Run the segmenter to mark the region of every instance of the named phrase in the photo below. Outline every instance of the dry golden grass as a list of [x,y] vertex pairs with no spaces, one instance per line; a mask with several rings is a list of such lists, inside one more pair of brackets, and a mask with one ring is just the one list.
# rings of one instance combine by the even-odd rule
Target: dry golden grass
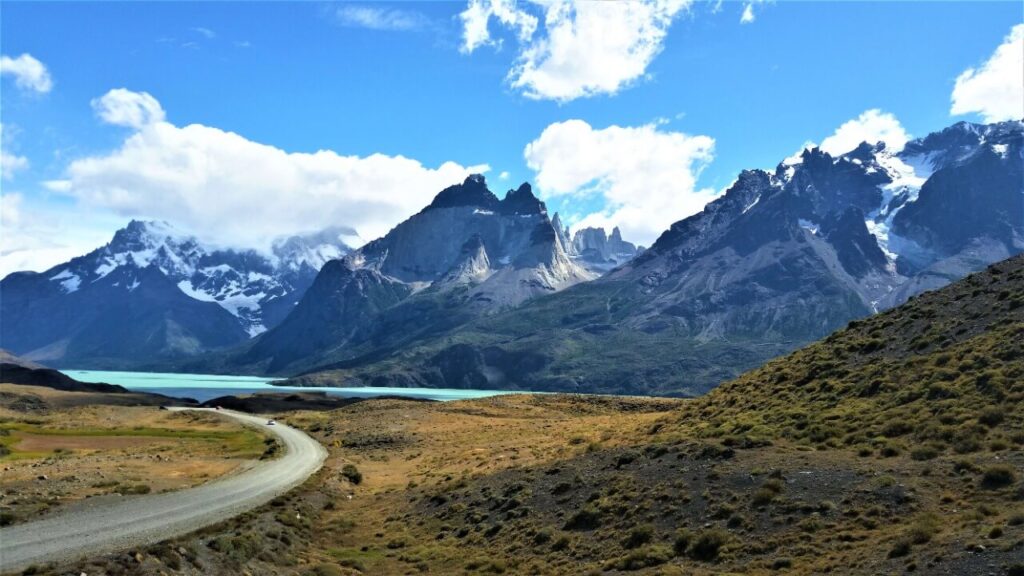
[[84,499],[114,493],[135,493],[156,492],[186,488],[232,472],[241,465],[261,455],[264,449],[262,433],[213,414],[168,412],[152,407],[82,405],[81,393],[55,391],[51,389],[0,384],[0,392],[9,396],[28,394],[44,400],[48,408],[29,412],[0,407],[0,443],[4,455],[0,456],[3,478],[3,496],[0,500],[0,521],[7,523],[22,521]]

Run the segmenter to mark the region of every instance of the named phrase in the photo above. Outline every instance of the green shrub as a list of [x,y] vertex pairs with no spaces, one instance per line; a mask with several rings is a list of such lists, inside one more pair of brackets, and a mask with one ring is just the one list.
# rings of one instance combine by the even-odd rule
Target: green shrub
[[1005,414],[1003,408],[994,407],[983,410],[978,417],[978,421],[982,424],[990,428],[997,426],[1003,422],[1005,418]]
[[935,534],[939,531],[940,525],[940,519],[934,514],[927,513],[919,515],[913,522],[906,533],[907,539],[913,544],[923,544],[929,542]]
[[673,544],[673,549],[677,556],[681,556],[685,554],[694,538],[692,532],[684,528],[685,529],[680,529],[676,532]]
[[623,543],[623,547],[629,549],[637,548],[643,545],[650,543],[654,535],[654,530],[652,526],[648,525],[641,525],[633,528],[624,540]]
[[934,459],[939,455],[939,451],[935,448],[930,446],[922,446],[911,451],[911,458],[916,461],[925,461]]
[[982,479],[982,486],[986,488],[994,489],[1012,485],[1016,480],[1016,474],[1014,470],[1011,466],[1003,464],[989,466],[984,471]]
[[597,508],[591,505],[578,510],[565,524],[564,529],[569,530],[592,530],[598,528],[601,523],[601,513]]
[[343,477],[353,484],[360,485],[364,477],[354,464],[345,464],[341,470],[341,476]]
[[726,531],[715,528],[701,531],[696,537],[688,549],[688,553],[691,558],[702,561],[713,561],[717,559],[722,548],[728,543],[731,538],[730,534]]
[[605,569],[614,569],[624,571],[640,570],[645,568],[657,566],[664,564],[670,560],[672,556],[671,550],[664,546],[653,545],[634,550],[628,554],[607,564]]

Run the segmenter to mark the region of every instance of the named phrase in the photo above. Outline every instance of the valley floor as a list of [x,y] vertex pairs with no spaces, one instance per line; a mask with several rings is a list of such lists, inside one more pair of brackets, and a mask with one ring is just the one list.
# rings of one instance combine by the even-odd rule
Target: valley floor
[[680,422],[690,401],[555,395],[523,395],[444,403],[373,400],[329,412],[295,412],[278,416],[311,434],[331,451],[326,466],[300,488],[262,508],[196,534],[164,544],[100,558],[51,573],[124,574],[286,574],[303,575],[372,574],[610,574],[628,572],[659,574],[896,574],[900,573],[1020,575],[1024,561],[1024,490],[1019,481],[1024,455],[1019,444],[961,455],[911,456],[911,451],[819,446],[787,441],[765,442],[741,435],[699,439],[694,423]]

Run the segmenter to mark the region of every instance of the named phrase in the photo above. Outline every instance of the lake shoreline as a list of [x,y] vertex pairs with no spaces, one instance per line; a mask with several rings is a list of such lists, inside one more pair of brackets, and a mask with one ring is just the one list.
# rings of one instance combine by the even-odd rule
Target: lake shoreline
[[236,396],[246,394],[273,393],[296,393],[323,392],[329,395],[350,398],[374,398],[384,396],[443,401],[474,399],[501,395],[526,393],[521,391],[367,387],[308,387],[282,386],[271,383],[281,379],[243,376],[141,372],[84,370],[66,369],[61,372],[82,382],[115,384],[135,392],[155,393],[176,398],[192,398],[201,403],[223,396]]

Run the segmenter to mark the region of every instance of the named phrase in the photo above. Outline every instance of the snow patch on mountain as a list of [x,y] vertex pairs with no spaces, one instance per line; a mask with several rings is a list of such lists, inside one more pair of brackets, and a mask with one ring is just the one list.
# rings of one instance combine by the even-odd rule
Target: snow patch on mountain
[[81,279],[79,276],[72,273],[67,269],[66,269],[55,275],[50,277],[50,281],[59,281],[65,293],[71,293],[77,291],[81,284]]

